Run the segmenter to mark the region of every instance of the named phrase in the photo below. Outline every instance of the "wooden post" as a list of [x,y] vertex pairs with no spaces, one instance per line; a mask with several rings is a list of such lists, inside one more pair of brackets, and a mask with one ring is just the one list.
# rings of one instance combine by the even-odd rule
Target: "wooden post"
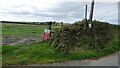
[[94,4],[94,0],[92,0],[90,12],[90,15],[89,20],[92,21],[93,16]]
[[52,21],[48,22],[48,28],[50,31],[50,38],[51,36],[51,28],[52,22],[50,22]]
[[92,0],[90,12],[90,15],[88,25],[90,29],[92,26],[92,20],[93,16],[94,4],[94,0]]
[[87,19],[87,4],[85,7],[85,19]]
[[63,23],[64,22],[60,22],[61,29],[62,29]]
[[85,7],[85,20],[86,24],[84,24],[84,31],[86,29],[87,21],[87,4]]

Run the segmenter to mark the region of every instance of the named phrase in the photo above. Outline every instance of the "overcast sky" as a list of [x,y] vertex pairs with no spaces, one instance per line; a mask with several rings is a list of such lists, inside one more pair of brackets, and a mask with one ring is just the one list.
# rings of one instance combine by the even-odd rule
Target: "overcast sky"
[[[70,0],[72,1],[64,0],[66,1],[60,0],[0,0],[0,21],[60,21],[68,23],[74,23],[76,21],[80,20],[84,18],[85,5],[87,4],[88,6],[88,17],[86,18],[89,18],[90,5],[90,1],[92,0],[85,1],[87,0]],[[98,0],[95,1],[94,15],[94,19],[102,21],[111,22],[109,23],[117,24],[118,22],[118,0],[111,0],[111,2],[108,2],[108,0],[101,0],[101,2],[98,2]]]

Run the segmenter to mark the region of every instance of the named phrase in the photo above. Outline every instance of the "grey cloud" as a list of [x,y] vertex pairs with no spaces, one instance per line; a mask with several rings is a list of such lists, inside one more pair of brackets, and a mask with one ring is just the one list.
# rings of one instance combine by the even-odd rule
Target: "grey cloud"
[[[46,12],[46,14],[36,13],[41,15],[40,16],[42,15],[45,16],[53,18],[56,20],[60,20],[63,21],[67,20],[68,21],[69,20],[70,21],[74,19],[77,19],[75,20],[80,19],[84,17],[84,6],[86,5],[80,2],[79,3],[75,2],[64,2],[56,8],[54,9],[49,10],[49,12],[53,13],[53,15],[51,15]],[[82,6],[81,7],[81,5],[82,5]]]
[[[11,6],[11,8],[0,8],[1,9],[0,12],[2,15],[11,15],[11,16],[32,16],[32,13],[36,12],[36,11],[43,12],[42,10],[39,10],[37,7],[34,7],[34,6],[29,6],[29,5],[17,5],[17,6]],[[30,8],[32,11],[29,11],[29,10],[23,10],[22,8],[24,7],[26,7],[26,8]],[[21,8],[21,9],[20,9]]]
[[57,19],[57,20],[62,18],[63,19],[70,19],[74,18],[75,19],[79,18],[79,19],[84,17],[84,8],[85,4],[80,2],[79,3],[77,2],[64,2],[56,8],[54,9],[52,9],[46,12],[44,12],[36,11],[39,13],[34,13],[31,15],[36,16],[49,17],[56,19]]
[[109,21],[111,23],[117,23],[117,17],[118,19],[117,13],[118,15],[118,9],[117,11],[118,8],[117,3],[113,2],[98,2],[97,4],[96,2],[94,14],[94,18],[100,20],[105,21]]
[[[58,21],[71,22],[75,22],[77,20],[83,19],[84,17],[84,13],[85,9],[84,8],[87,3],[88,7],[88,14],[89,16],[90,7],[90,3],[88,2],[63,2],[58,5],[60,6],[57,6],[54,8],[49,9],[48,11],[44,11],[40,9],[36,6],[30,5],[25,4],[12,6],[12,8],[4,8],[0,8],[1,9],[0,12],[0,13],[12,15],[18,16],[20,16],[18,15],[32,18],[36,18],[40,20],[42,19],[40,18],[46,19],[44,20],[49,19]],[[116,13],[116,3],[102,2],[104,3],[100,2],[101,3],[97,2],[99,3],[95,3],[95,7],[94,14],[95,19],[102,19],[106,20],[104,19],[109,20],[106,18],[110,18],[115,17]],[[25,7],[30,9],[32,10],[27,10],[21,9]],[[117,20],[115,19],[114,20],[110,20],[108,21],[114,22]]]
[[1,13],[4,15],[10,15],[15,16],[24,15],[22,16],[26,15],[30,15],[31,13],[27,11],[5,11]]

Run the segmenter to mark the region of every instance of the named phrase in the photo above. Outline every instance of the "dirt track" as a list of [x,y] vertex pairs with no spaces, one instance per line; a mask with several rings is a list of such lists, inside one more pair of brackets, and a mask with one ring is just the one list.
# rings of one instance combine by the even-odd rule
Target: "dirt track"
[[3,36],[2,39],[2,45],[10,45],[23,44],[28,44],[36,42],[38,42],[42,41],[42,38],[40,37],[27,37],[13,36]]

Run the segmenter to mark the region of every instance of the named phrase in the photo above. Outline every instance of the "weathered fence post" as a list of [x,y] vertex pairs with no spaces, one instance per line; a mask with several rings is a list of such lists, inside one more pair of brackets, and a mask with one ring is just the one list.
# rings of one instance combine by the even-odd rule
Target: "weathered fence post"
[[50,31],[50,38],[51,36],[51,28],[52,22],[49,22],[48,24],[48,28]]
[[86,24],[84,24],[84,31],[86,29],[87,21],[87,4],[85,7],[85,20]]

